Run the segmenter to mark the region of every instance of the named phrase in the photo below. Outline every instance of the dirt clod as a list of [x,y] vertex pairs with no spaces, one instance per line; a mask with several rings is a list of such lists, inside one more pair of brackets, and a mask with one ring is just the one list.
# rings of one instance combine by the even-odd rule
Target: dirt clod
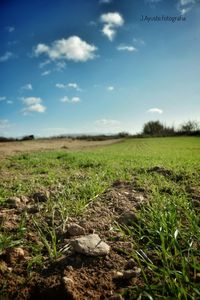
[[79,225],[75,223],[72,223],[68,225],[67,233],[71,236],[75,236],[84,235],[85,233],[85,229]]

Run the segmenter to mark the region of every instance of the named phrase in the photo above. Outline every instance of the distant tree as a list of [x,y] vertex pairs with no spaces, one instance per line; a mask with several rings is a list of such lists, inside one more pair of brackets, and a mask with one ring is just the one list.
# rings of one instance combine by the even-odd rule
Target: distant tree
[[27,135],[29,136],[25,136],[21,139],[22,141],[33,140],[35,139],[34,135]]
[[164,125],[158,121],[150,121],[146,123],[145,122],[143,129],[143,134],[146,135],[162,135],[165,129]]
[[198,122],[194,121],[188,121],[184,123],[183,123],[180,128],[180,131],[185,133],[189,133],[199,130],[199,126]]
[[116,135],[120,138],[125,138],[130,136],[131,135],[127,132],[120,132]]

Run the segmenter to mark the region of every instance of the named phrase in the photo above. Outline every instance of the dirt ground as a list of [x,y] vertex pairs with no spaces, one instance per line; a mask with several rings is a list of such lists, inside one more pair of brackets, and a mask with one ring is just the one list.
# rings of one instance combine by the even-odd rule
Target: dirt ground
[[[48,261],[44,264],[42,269],[36,268],[31,275],[27,273],[27,267],[29,259],[29,254],[27,249],[19,250],[26,253],[16,252],[16,248],[6,251],[0,256],[0,288],[2,293],[3,299],[49,299],[47,300],[56,299],[64,300],[70,299],[74,300],[121,299],[129,299],[120,296],[122,289],[130,286],[142,284],[140,270],[136,262],[131,257],[132,249],[133,245],[130,237],[123,234],[118,228],[117,224],[122,224],[129,219],[123,214],[132,212],[131,221],[135,218],[140,207],[148,200],[143,190],[138,190],[134,183],[117,181],[102,195],[97,199],[89,204],[85,213],[82,217],[76,218],[72,218],[68,221],[82,226],[85,230],[85,234],[95,233],[110,246],[110,253],[102,257],[95,257],[77,253],[70,250],[63,254],[62,257],[52,263]],[[4,227],[14,233],[17,228],[19,213],[17,209],[11,209],[3,208],[1,212],[1,219],[3,219]],[[32,225],[30,222],[26,240],[35,239],[35,243],[39,242],[32,229]],[[71,237],[65,236],[63,240],[63,245],[69,244]]]
[[83,140],[61,139],[55,139],[47,140],[49,139],[44,140],[40,139],[42,140],[23,141],[11,142],[1,142],[0,145],[0,159],[10,155],[22,153],[20,152],[27,152],[49,150],[65,150],[76,151],[85,149],[89,149],[95,147],[110,145],[111,144],[120,142],[122,140],[116,139],[101,141],[89,141]]

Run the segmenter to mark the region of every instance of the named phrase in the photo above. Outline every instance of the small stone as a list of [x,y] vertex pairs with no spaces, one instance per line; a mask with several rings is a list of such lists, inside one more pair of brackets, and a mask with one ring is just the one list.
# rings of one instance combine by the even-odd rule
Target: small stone
[[101,240],[101,238],[96,234],[91,234],[89,235],[74,239],[71,243],[72,246],[74,251],[78,253],[80,253],[91,256],[103,256],[109,254],[110,250],[110,246]]
[[116,294],[112,296],[108,299],[111,300],[123,300],[124,299],[120,294]]
[[132,258],[128,260],[125,265],[124,269],[126,270],[131,269],[135,267],[136,263],[133,258]]
[[72,268],[74,267],[70,265],[66,267],[66,271],[68,271],[69,272],[75,270]]
[[134,197],[136,201],[137,200],[139,202],[144,202],[145,199],[143,195],[139,194],[140,195],[137,195]]
[[74,285],[74,281],[70,278],[66,276],[65,275],[62,279],[64,284],[67,286],[69,286],[73,287]]
[[123,272],[118,271],[114,271],[113,274],[113,279],[118,280],[118,279],[122,279],[123,277]]
[[14,209],[18,208],[22,205],[21,200],[21,199],[17,197],[13,197],[8,199],[7,198],[6,205],[7,206],[10,208],[16,208]]
[[123,273],[123,278],[126,279],[131,279],[131,278],[139,276],[140,272],[141,274],[141,269],[136,267],[134,269],[130,270],[125,270]]
[[75,223],[72,223],[68,225],[68,228],[67,233],[71,236],[75,236],[84,235],[85,233],[85,229],[79,225]]
[[129,226],[133,224],[133,223],[137,221],[137,219],[136,214],[132,211],[127,211],[125,212],[120,216],[118,220],[120,224],[121,223],[123,225]]

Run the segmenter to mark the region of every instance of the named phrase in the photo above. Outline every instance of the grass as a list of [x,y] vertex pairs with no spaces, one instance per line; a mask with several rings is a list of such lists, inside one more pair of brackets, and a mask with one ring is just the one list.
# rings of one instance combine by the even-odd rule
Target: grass
[[[0,169],[0,202],[4,203],[10,196],[30,195],[36,191],[46,189],[54,191],[49,200],[41,207],[40,216],[32,220],[36,231],[41,241],[41,246],[36,246],[32,243],[24,245],[23,235],[26,227],[26,215],[22,217],[16,237],[9,237],[9,233],[2,230],[0,238],[0,251],[6,247],[21,242],[22,246],[27,247],[32,254],[32,259],[29,265],[30,270],[35,264],[41,265],[44,256],[53,260],[58,258],[62,252],[62,246],[58,233],[65,231],[69,217],[82,214],[90,201],[92,201],[117,179],[130,180],[134,179],[138,187],[144,188],[152,200],[140,210],[138,214],[139,221],[124,231],[132,238],[134,249],[132,255],[142,269],[142,281],[141,286],[130,287],[123,292],[128,299],[200,299],[200,244],[199,215],[191,200],[191,194],[187,191],[191,187],[195,188],[199,186],[200,178],[200,139],[195,137],[176,137],[170,138],[139,139],[127,140],[123,142],[102,148],[73,153],[64,151],[42,152],[12,156],[1,162]],[[163,166],[164,172],[152,172],[148,170],[156,166]]]

